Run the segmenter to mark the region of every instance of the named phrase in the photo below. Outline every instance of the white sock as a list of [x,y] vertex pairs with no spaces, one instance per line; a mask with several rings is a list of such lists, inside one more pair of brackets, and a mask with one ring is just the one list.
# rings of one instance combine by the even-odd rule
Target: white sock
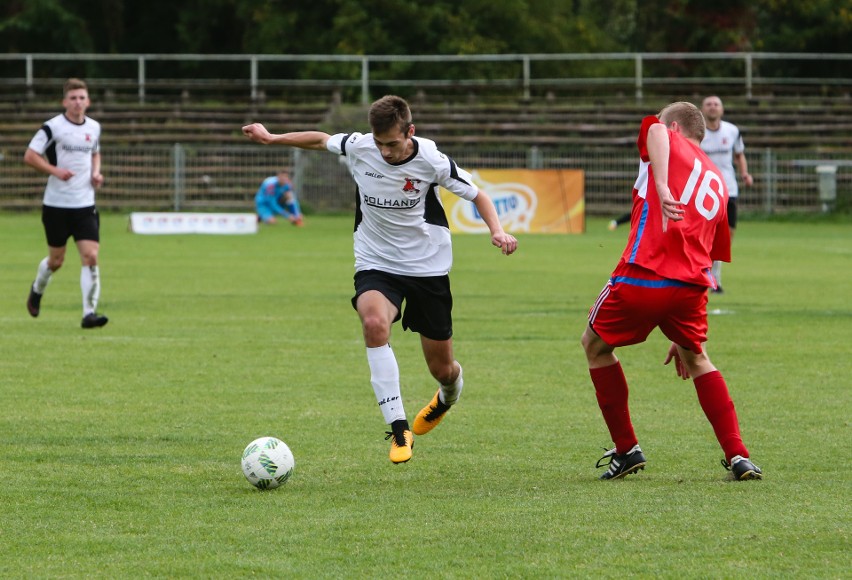
[[722,261],[714,261],[711,270],[711,272],[716,280],[717,285],[721,285],[722,273],[721,275],[722,265]]
[[99,270],[98,266],[83,266],[81,270],[80,282],[83,300],[83,312],[84,316],[95,312],[99,298],[100,290]]
[[447,405],[452,405],[456,403],[463,389],[463,383],[462,368],[459,364],[459,374],[455,382],[449,385],[445,385],[441,384],[440,387],[439,397],[442,402]]
[[33,290],[39,294],[43,294],[46,287],[51,278],[53,271],[48,268],[48,259],[46,256],[39,264],[36,278],[33,284]]
[[402,401],[399,378],[399,367],[389,343],[383,346],[372,348],[366,348],[367,357],[371,372],[371,382],[380,408],[387,424],[391,424],[393,421],[406,419]]

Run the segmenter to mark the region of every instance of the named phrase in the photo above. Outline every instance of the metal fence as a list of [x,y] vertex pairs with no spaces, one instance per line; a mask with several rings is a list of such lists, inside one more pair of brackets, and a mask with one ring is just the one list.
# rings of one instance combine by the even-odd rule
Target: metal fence
[[[253,210],[253,197],[261,181],[281,167],[291,167],[295,187],[301,201],[308,211],[323,212],[353,211],[355,202],[354,184],[341,157],[326,153],[250,145],[229,147],[176,145],[172,146],[140,146],[114,147],[104,150],[102,162],[106,183],[98,193],[98,206],[105,210]],[[746,151],[750,169],[755,181],[753,188],[741,189],[740,207],[743,211],[763,213],[796,211],[816,212],[832,209],[834,197],[841,200],[852,200],[852,160],[838,155],[816,154],[812,151],[779,151],[751,148]],[[584,170],[586,207],[589,214],[619,213],[627,209],[637,170],[635,148],[543,150],[533,147],[489,152],[470,148],[445,151],[466,169],[560,168]],[[46,177],[22,165],[21,156],[0,156],[0,209],[34,209],[40,206]]]
[[337,90],[367,105],[373,91],[428,90],[432,89],[513,92],[525,99],[551,91],[593,91],[598,94],[633,93],[638,100],[651,91],[681,94],[696,86],[728,87],[726,92],[750,98],[758,92],[790,89],[813,94],[848,95],[852,84],[852,53],[679,52],[675,53],[616,53],[409,55],[130,54],[14,53],[0,54],[0,88],[33,96],[39,91],[54,91],[68,75],[85,77],[95,86],[133,95],[141,104],[158,93],[205,92],[219,96],[225,91],[256,101],[279,90],[288,94],[305,89]]

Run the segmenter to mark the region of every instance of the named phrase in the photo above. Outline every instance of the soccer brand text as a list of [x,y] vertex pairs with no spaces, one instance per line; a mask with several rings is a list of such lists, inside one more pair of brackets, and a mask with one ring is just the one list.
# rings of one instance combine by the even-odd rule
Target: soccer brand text
[[364,201],[367,205],[378,208],[387,208],[391,209],[410,208],[417,206],[420,200],[419,198],[409,199],[399,199],[379,198],[374,196],[364,195]]
[[378,406],[382,406],[393,401],[397,401],[400,397],[399,396],[395,396],[393,397],[385,398],[378,402]]
[[93,151],[93,145],[76,145],[62,144],[61,147],[63,150],[70,151],[85,152],[89,152]]

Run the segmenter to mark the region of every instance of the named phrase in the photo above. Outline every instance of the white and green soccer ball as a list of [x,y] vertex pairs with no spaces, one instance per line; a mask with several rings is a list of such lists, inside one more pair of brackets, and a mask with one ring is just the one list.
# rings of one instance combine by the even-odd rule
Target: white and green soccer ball
[[282,441],[274,437],[261,437],[251,442],[244,450],[241,463],[243,472],[246,478],[251,484],[260,489],[272,489],[278,487],[287,481],[293,472],[295,464],[294,457],[288,446]]

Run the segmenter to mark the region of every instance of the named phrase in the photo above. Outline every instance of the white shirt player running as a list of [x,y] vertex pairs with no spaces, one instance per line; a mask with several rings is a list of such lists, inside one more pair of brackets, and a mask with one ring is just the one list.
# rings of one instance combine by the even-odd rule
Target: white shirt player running
[[374,269],[393,274],[419,277],[447,275],[452,265],[451,236],[438,189],[438,184],[469,202],[477,196],[478,190],[469,173],[455,165],[454,161],[439,151],[435,143],[428,139],[413,137],[414,151],[409,158],[399,164],[391,164],[384,160],[371,134],[341,134],[330,136],[326,146],[329,151],[346,156],[353,177],[357,185],[358,203],[354,236],[355,271]]
[[722,172],[722,176],[729,191],[729,197],[734,198],[738,197],[738,185],[733,160],[733,153],[744,153],[744,144],[739,129],[732,123],[722,120],[718,129],[714,131],[707,128],[704,138],[701,142],[700,147]]
[[95,190],[92,184],[92,155],[99,152],[100,123],[88,117],[84,117],[83,123],[77,124],[71,121],[63,114],[59,114],[44,123],[29,144],[29,148],[46,157],[51,164],[71,171],[75,174],[66,182],[50,174],[45,190],[43,202],[46,206],[62,208],[75,208],[95,206]]

